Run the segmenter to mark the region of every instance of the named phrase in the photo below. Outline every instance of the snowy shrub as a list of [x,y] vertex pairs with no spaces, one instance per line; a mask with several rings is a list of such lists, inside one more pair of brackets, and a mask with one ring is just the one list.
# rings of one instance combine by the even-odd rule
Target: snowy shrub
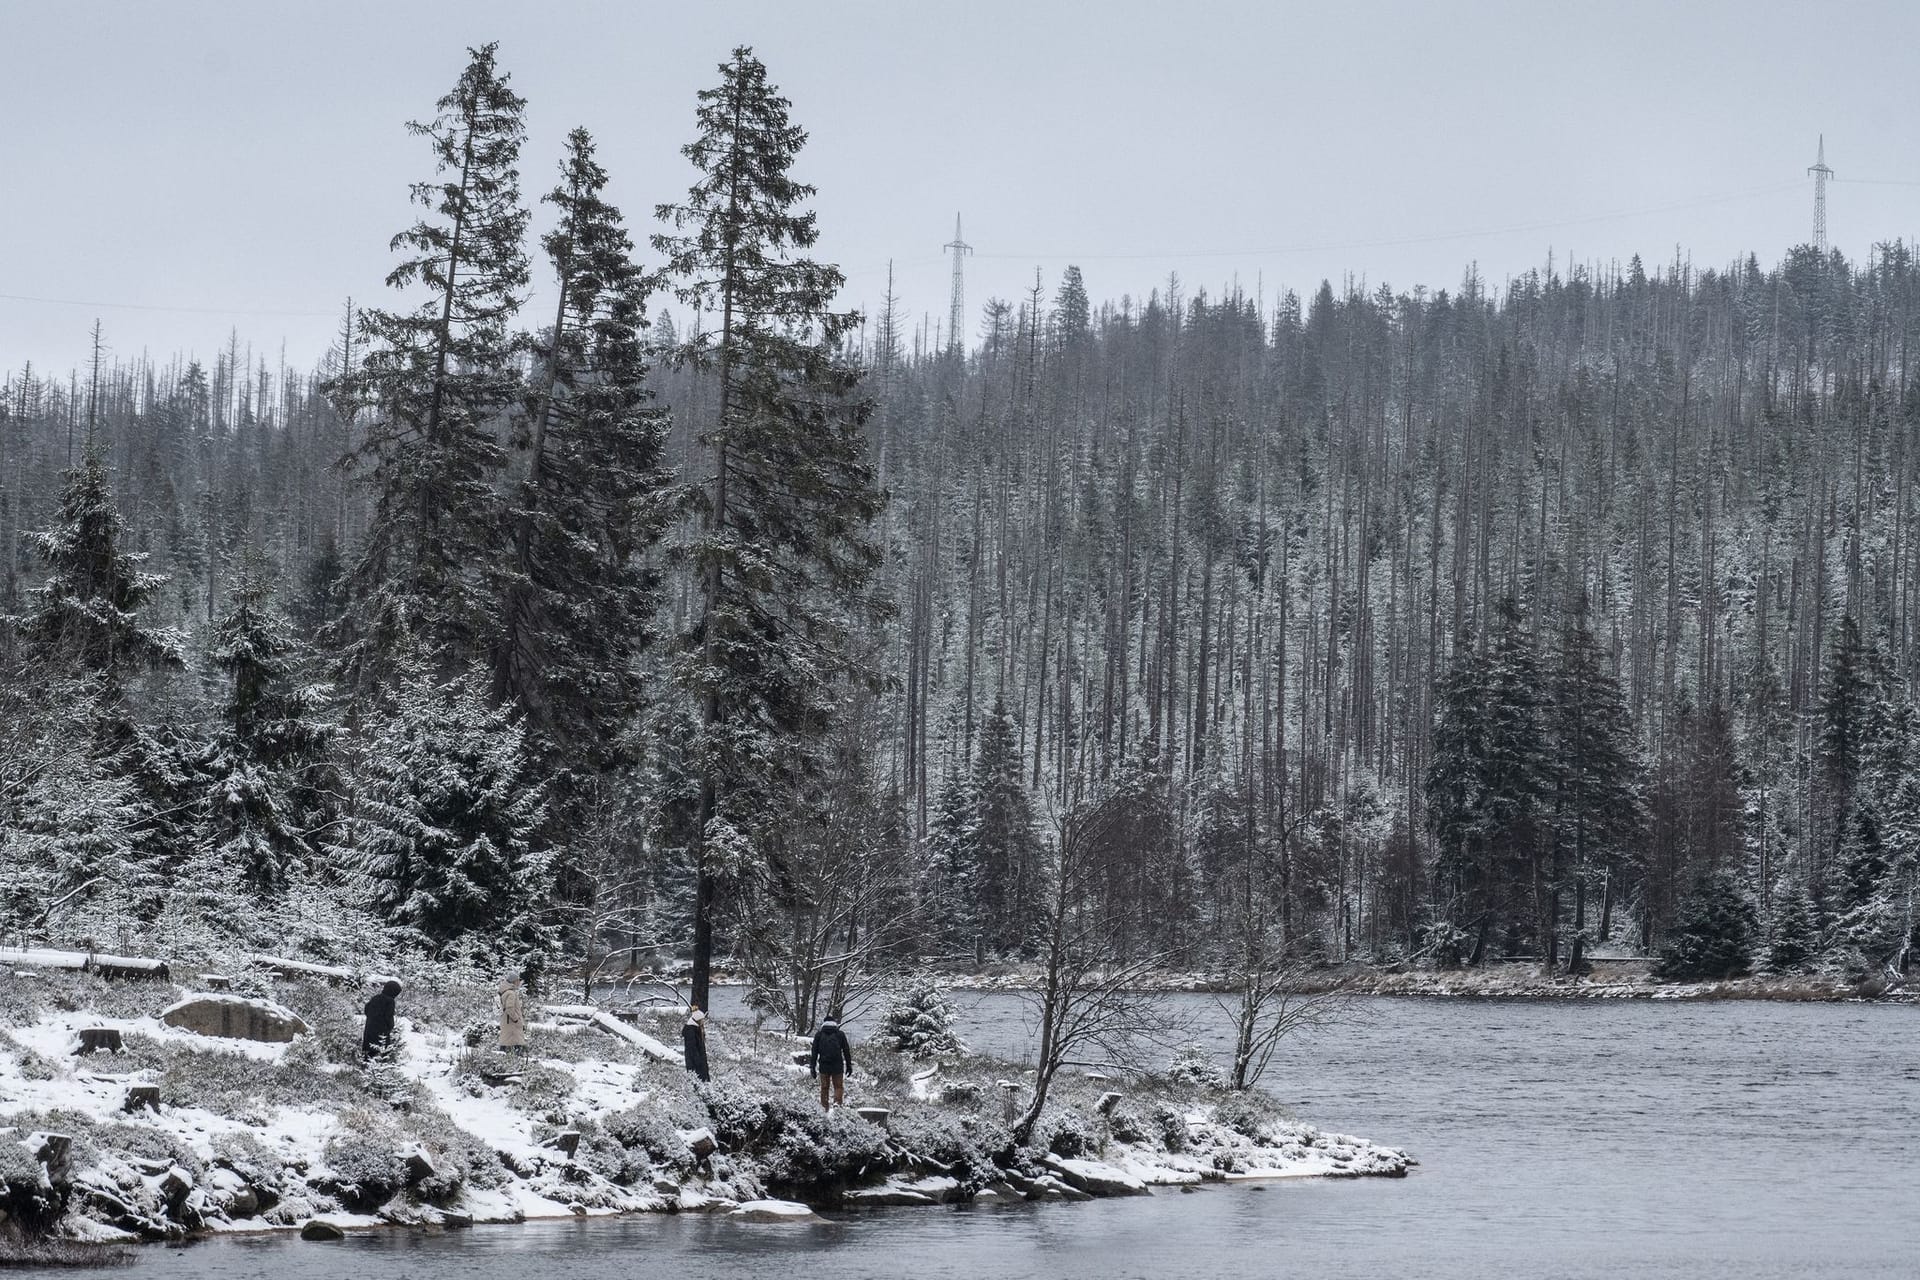
[[933,1109],[917,1108],[893,1115],[891,1130],[896,1145],[906,1151],[949,1167],[952,1175],[972,1190],[993,1179],[999,1173],[993,1158],[998,1138],[1002,1147],[1010,1141],[1003,1129],[996,1131],[977,1124],[970,1118],[955,1117]]
[[[531,1114],[549,1114],[561,1111],[576,1089],[576,1079],[567,1071],[530,1059],[525,1059],[518,1062],[519,1078],[510,1085],[510,1101],[513,1106]],[[564,1115],[555,1123],[565,1123]]]
[[1116,1140],[1124,1143],[1137,1144],[1148,1143],[1154,1136],[1154,1126],[1130,1103],[1123,1101],[1114,1106],[1108,1117],[1109,1131]]
[[1168,1078],[1176,1083],[1210,1089],[1225,1088],[1225,1077],[1211,1054],[1203,1045],[1190,1043],[1177,1050],[1167,1073]]
[[912,1058],[924,1058],[965,1053],[965,1047],[953,1032],[954,1012],[943,988],[929,976],[920,976],[893,997],[883,1015],[877,1042]]
[[1064,1158],[1082,1158],[1096,1153],[1100,1145],[1101,1138],[1098,1128],[1079,1112],[1071,1107],[1047,1112],[1036,1128],[1032,1146]]
[[1476,940],[1475,934],[1457,926],[1450,921],[1438,920],[1429,925],[1424,932],[1424,945],[1437,968],[1452,969],[1461,967],[1472,953]]
[[1212,1110],[1215,1124],[1256,1142],[1264,1140],[1262,1136],[1270,1122],[1278,1118],[1277,1110],[1260,1095],[1252,1092],[1237,1092],[1220,1101]]
[[323,1152],[329,1176],[317,1184],[335,1194],[350,1211],[372,1213],[407,1185],[406,1165],[398,1150],[405,1139],[391,1123],[361,1110],[343,1113],[340,1132],[326,1143]]
[[22,1234],[29,1238],[41,1236],[50,1230],[64,1210],[64,1198],[55,1191],[48,1179],[44,1167],[25,1146],[5,1136],[0,1136],[0,1239],[4,1239],[6,1228],[16,1225]]
[[944,1105],[970,1108],[977,1108],[984,1094],[984,1088],[979,1082],[968,1080],[960,1080],[942,1083],[939,1094],[940,1100]]
[[686,1169],[693,1165],[693,1157],[679,1129],[656,1107],[646,1102],[624,1110],[609,1114],[600,1120],[600,1128],[624,1148],[642,1153],[654,1163],[666,1167]]
[[769,1130],[774,1118],[775,1105],[737,1082],[725,1078],[695,1085],[696,1096],[705,1104],[716,1140],[723,1150],[737,1150],[747,1147]]
[[214,1136],[211,1142],[212,1164],[234,1172],[252,1186],[278,1192],[280,1188],[281,1160],[253,1130],[225,1131]]
[[777,1122],[770,1127],[771,1141],[761,1153],[769,1188],[788,1198],[811,1200],[827,1198],[842,1188],[892,1169],[887,1132],[845,1108],[829,1113],[791,1104],[776,1106]]
[[1154,1108],[1149,1118],[1151,1126],[1161,1145],[1170,1152],[1180,1152],[1186,1148],[1189,1134],[1185,1114],[1176,1107],[1163,1104]]
[[[206,1165],[188,1141],[161,1129],[119,1121],[107,1121],[91,1127],[88,1138],[99,1152],[111,1152],[132,1158],[166,1162],[178,1166],[192,1175],[197,1182],[206,1174]],[[75,1159],[74,1168],[82,1167],[84,1162]]]

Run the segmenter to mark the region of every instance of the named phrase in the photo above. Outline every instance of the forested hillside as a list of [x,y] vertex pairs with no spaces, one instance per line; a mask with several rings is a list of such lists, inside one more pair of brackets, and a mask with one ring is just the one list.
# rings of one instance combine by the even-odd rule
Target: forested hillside
[[[1904,966],[1915,939],[1920,663],[1920,264],[1897,242],[1861,263],[1796,247],[1777,263],[1548,265],[1519,279],[1400,289],[1349,284],[1269,297],[1183,285],[1105,303],[1079,270],[984,308],[964,347],[927,339],[893,301],[863,318],[841,310],[839,272],[812,260],[802,132],[745,50],[700,101],[689,191],[623,223],[587,137],[524,139],[518,100],[485,48],[423,126],[422,222],[395,237],[391,301],[362,301],[321,368],[290,369],[237,334],[226,350],[6,375],[1,412],[0,926],[10,940],[302,948],[319,957],[407,948],[488,959],[695,956],[745,964],[797,1018],[854,968],[1031,957],[1070,905],[1114,962],[1151,956],[1197,968],[1347,960],[1460,964],[1518,954],[1577,969],[1587,949],[1662,951],[1672,972]],[[536,271],[560,301],[537,317],[522,306]],[[527,227],[535,198],[556,228],[536,244]]]

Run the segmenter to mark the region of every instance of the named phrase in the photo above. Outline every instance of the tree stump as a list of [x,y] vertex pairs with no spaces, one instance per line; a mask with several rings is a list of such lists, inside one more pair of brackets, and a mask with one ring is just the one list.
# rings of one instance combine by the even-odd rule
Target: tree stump
[[578,1131],[568,1130],[557,1134],[545,1144],[550,1147],[557,1150],[570,1159],[576,1154],[581,1136]]
[[1122,1099],[1123,1095],[1117,1092],[1105,1092],[1099,1099],[1096,1105],[1096,1113],[1103,1117],[1110,1116],[1114,1108]]
[[145,1085],[129,1086],[123,1105],[123,1111],[131,1113],[146,1109],[158,1114],[160,1110],[160,1090],[158,1086]]
[[877,1107],[858,1107],[855,1112],[861,1119],[884,1128],[888,1128],[891,1113],[890,1109]]
[[223,993],[232,991],[232,979],[226,975],[218,974],[201,974],[200,979],[201,985],[209,992]]
[[122,1033],[118,1028],[82,1028],[79,1032],[80,1043],[75,1055],[86,1055],[102,1050],[118,1053],[123,1051]]

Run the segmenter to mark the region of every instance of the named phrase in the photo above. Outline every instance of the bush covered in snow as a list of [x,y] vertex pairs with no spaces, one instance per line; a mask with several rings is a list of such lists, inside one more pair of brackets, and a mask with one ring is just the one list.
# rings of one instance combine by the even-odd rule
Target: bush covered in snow
[[769,1122],[754,1150],[764,1169],[768,1187],[782,1197],[816,1202],[831,1198],[846,1187],[893,1167],[887,1132],[845,1107],[826,1114],[814,1107],[784,1099],[769,1105]]
[[670,1123],[659,1107],[650,1100],[603,1117],[599,1123],[602,1131],[626,1149],[641,1152],[654,1164],[675,1169],[691,1169],[694,1159],[680,1129]]
[[6,1135],[0,1135],[0,1243],[15,1233],[30,1239],[41,1236],[51,1229],[65,1208],[65,1197],[53,1188],[42,1165],[25,1146]]
[[356,1212],[373,1212],[406,1186],[407,1169],[399,1150],[405,1138],[391,1123],[363,1111],[349,1111],[342,1116],[340,1132],[325,1144],[324,1155],[329,1176],[325,1184],[346,1207]]
[[966,1048],[953,1031],[954,1012],[943,988],[929,976],[922,975],[894,995],[884,1013],[877,1040],[880,1044],[913,1058],[926,1058],[964,1053]]
[[1210,1089],[1225,1088],[1226,1078],[1210,1052],[1202,1045],[1190,1043],[1177,1050],[1166,1076],[1175,1083]]

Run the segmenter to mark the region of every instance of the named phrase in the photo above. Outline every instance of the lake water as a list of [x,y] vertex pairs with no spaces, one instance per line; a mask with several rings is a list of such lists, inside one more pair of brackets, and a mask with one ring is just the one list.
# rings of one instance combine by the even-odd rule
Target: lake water
[[[380,1231],[328,1246],[262,1236],[142,1253],[140,1273],[165,1277],[408,1280],[533,1276],[601,1280],[659,1273],[753,1279],[810,1275],[943,1279],[1262,1276],[1528,1277],[1686,1280],[1920,1276],[1920,1007],[1754,1003],[1551,1002],[1370,999],[1365,1020],[1288,1042],[1266,1085],[1306,1120],[1409,1149],[1422,1164],[1407,1180],[1305,1181],[1081,1204],[873,1211],[819,1227],[746,1226],[715,1219],[652,1217],[485,1228],[436,1236]],[[1019,1057],[1026,1033],[1023,1003],[1007,995],[956,996],[975,1046]],[[1169,998],[1196,1018],[1212,1010],[1206,997]]]

